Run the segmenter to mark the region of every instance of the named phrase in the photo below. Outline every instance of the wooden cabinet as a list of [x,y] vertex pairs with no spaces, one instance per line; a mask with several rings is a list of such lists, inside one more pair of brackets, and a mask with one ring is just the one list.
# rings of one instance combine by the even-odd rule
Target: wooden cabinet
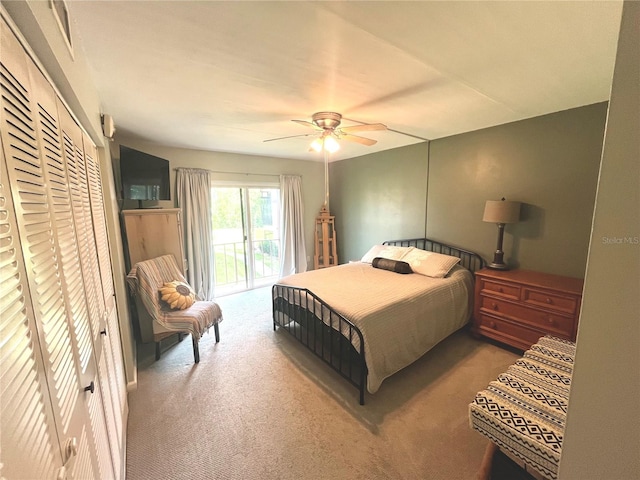
[[[128,262],[127,268],[129,269],[138,262],[172,253],[184,275],[187,267],[184,255],[183,239],[181,219],[181,209],[175,209],[148,209],[126,210],[122,211],[123,222],[126,235]],[[138,295],[134,300],[136,307],[132,313],[135,333],[140,343],[149,343],[158,341],[153,332],[153,320],[145,308]]]
[[102,193],[102,183],[96,147],[75,120],[3,19],[0,23],[2,56],[0,82],[0,137],[0,319],[0,478],[123,478],[127,408],[126,389]]
[[122,215],[125,228],[128,256],[131,267],[138,262],[168,254],[173,254],[181,270],[186,273],[186,261],[184,257],[183,237],[181,219],[181,209],[149,209],[123,210]]
[[505,271],[482,269],[476,273],[474,312],[472,332],[477,335],[485,336],[523,350],[527,349],[543,335],[549,334],[575,342],[584,280],[537,272],[521,270]]

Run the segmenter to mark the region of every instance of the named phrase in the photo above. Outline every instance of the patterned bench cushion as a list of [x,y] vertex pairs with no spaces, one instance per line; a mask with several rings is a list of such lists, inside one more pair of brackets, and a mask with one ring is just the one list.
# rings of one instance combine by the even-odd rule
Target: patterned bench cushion
[[518,360],[484,390],[478,393],[475,399],[469,406],[470,423],[471,427],[486,436],[500,447],[508,451],[547,478],[556,479],[559,465],[575,351],[575,344],[569,341],[545,335]]

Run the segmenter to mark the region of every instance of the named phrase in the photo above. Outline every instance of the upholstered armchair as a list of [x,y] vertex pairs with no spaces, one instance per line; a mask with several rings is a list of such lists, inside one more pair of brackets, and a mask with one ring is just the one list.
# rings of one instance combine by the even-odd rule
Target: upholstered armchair
[[[134,296],[138,296],[145,308],[153,319],[153,332],[156,345],[156,361],[160,358],[160,343],[162,339],[176,333],[180,334],[189,333],[192,337],[194,357],[195,363],[199,363],[199,351],[198,344],[201,337],[210,327],[214,328],[216,343],[220,341],[218,324],[222,321],[222,313],[218,303],[211,301],[203,301],[197,298],[188,308],[180,309],[181,303],[168,302],[162,299],[161,290],[166,283],[179,282],[188,286],[187,282],[179,268],[173,255],[162,256],[136,263],[127,276],[127,281]],[[191,289],[190,296],[195,295]]]

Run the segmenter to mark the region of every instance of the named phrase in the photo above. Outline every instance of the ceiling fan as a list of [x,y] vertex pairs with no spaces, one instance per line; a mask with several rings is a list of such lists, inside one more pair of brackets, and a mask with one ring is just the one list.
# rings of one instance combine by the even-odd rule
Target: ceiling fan
[[311,144],[311,150],[320,151],[324,148],[331,151],[338,150],[338,140],[345,140],[354,142],[369,146],[376,144],[377,140],[353,134],[357,132],[383,130],[387,130],[387,126],[380,123],[355,125],[339,128],[342,118],[341,113],[331,112],[317,112],[312,115],[312,121],[300,120],[291,120],[299,124],[316,130],[316,133],[312,133],[282,137],[264,140],[266,142],[298,137],[314,136],[318,137]]

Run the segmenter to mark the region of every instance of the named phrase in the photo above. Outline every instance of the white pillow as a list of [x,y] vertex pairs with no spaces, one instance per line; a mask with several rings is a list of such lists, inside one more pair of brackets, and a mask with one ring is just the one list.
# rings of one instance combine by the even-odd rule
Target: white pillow
[[401,259],[410,265],[413,272],[427,276],[437,278],[444,278],[454,266],[459,263],[460,258],[414,248]]
[[406,254],[414,249],[414,247],[404,247],[384,245],[375,245],[362,257],[361,262],[368,263],[372,263],[373,259],[379,257],[394,260],[401,260]]

